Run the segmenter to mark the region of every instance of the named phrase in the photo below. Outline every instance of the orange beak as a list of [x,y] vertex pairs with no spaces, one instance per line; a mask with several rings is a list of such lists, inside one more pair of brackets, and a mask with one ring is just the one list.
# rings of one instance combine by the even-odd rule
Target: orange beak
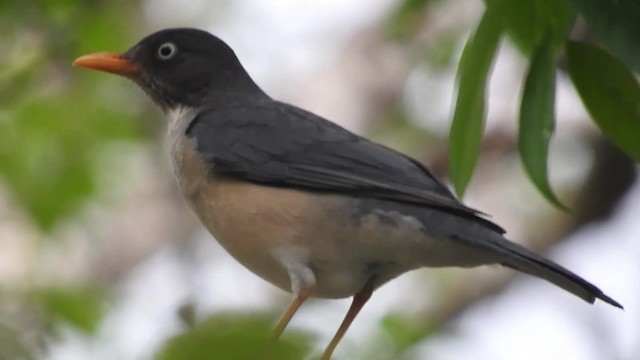
[[107,72],[116,74],[127,77],[131,77],[136,75],[139,73],[140,67],[137,63],[131,61],[123,58],[121,54],[117,53],[94,53],[77,58],[73,63],[73,66],[75,66]]

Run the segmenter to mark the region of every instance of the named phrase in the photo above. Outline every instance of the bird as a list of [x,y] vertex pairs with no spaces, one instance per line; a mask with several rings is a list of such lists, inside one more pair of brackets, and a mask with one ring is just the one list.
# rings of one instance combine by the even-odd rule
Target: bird
[[504,229],[488,219],[484,213],[466,206],[422,163],[404,154],[369,140],[306,110],[271,98],[254,82],[229,45],[207,31],[191,28],[170,28],[150,34],[123,53],[94,53],[77,58],[72,65],[124,76],[137,84],[163,112],[168,120],[167,141],[173,170],[183,197],[205,227],[232,257],[261,278],[292,294],[291,303],[276,325],[272,337],[277,340],[303,303],[310,297],[332,299],[352,297],[352,302],[341,324],[322,355],[323,360],[329,359],[355,318],[376,289],[402,274],[423,267],[473,267],[497,264],[546,280],[592,304],[598,299],[620,309],[622,305],[576,274],[506,238]]

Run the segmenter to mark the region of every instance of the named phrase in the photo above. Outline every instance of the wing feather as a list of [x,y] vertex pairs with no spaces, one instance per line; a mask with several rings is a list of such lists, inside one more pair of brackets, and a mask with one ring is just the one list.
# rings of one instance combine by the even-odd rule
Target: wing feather
[[215,176],[227,176],[270,186],[296,188],[308,191],[336,193],[354,196],[369,197],[415,204],[445,210],[480,222],[500,233],[505,232],[502,228],[479,216],[480,212],[465,206],[423,165],[417,161],[391,149],[362,138],[331,122],[293,106],[273,101],[258,103],[231,104],[202,112],[193,121],[186,134],[195,139],[198,152],[205,156]]

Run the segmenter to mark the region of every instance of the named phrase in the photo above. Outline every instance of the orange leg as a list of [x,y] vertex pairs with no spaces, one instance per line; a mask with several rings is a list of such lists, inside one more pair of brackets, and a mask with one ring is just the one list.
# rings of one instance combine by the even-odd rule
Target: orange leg
[[299,294],[295,297],[286,311],[281,318],[274,330],[272,334],[272,340],[277,340],[281,335],[288,324],[294,315],[300,307],[310,295],[309,291],[306,291]]
[[364,288],[354,295],[352,303],[343,321],[335,335],[325,350],[321,358],[323,360],[330,360],[331,357],[335,349],[347,331],[349,327],[362,308],[372,295],[374,289],[369,282]]

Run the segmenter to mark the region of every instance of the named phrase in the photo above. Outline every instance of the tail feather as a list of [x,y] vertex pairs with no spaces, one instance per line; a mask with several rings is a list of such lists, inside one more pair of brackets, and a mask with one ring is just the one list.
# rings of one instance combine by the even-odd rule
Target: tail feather
[[[569,270],[559,265],[536,254],[524,247],[508,240],[497,234],[490,243],[493,250],[497,250],[506,255],[505,260],[501,262],[501,265],[544,279],[558,286],[590,303],[594,303],[595,299],[599,299],[613,306],[623,309],[622,305],[610,297],[603,293],[600,289]],[[473,242],[477,245],[477,241]]]
[[621,304],[605,294],[597,287],[574,273],[559,265],[535,254],[524,248],[519,249],[519,251],[513,253],[514,257],[502,263],[505,266],[546,280],[570,292],[588,302],[593,304],[596,298],[616,307],[623,308]]

